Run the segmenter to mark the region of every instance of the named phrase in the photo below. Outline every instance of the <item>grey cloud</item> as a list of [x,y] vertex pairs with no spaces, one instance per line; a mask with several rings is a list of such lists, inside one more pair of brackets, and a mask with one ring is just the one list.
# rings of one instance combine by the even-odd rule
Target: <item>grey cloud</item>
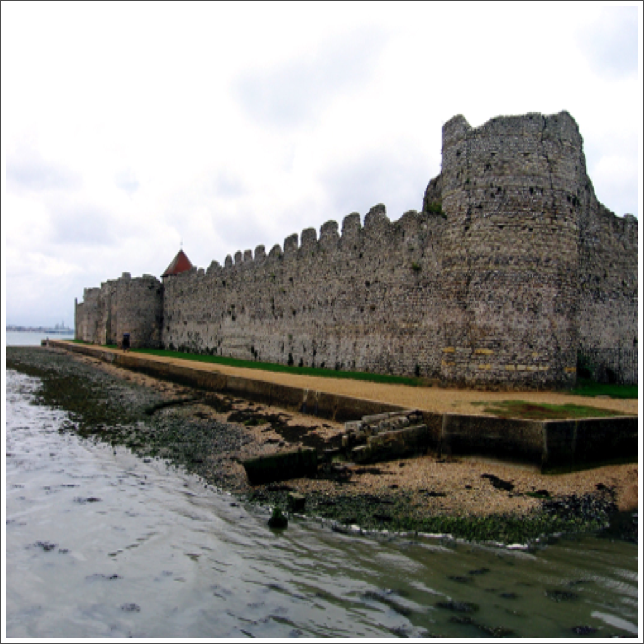
[[335,166],[327,171],[323,177],[325,188],[330,197],[334,211],[340,219],[350,212],[356,211],[364,214],[375,204],[382,203],[386,204],[388,216],[392,220],[396,220],[407,210],[413,209],[420,210],[425,189],[429,180],[438,173],[427,170],[427,163],[420,155],[412,154],[404,158],[398,158],[384,151],[382,154],[375,153],[354,163]]
[[21,150],[16,154],[8,155],[6,171],[7,186],[16,190],[33,190],[37,191],[73,189],[79,188],[82,183],[81,176],[62,165],[47,162],[36,152],[28,150]]
[[297,62],[291,63],[263,72],[254,70],[243,75],[234,84],[233,91],[244,108],[258,121],[280,126],[301,124],[315,117],[333,98],[337,93],[349,90],[365,83],[374,72],[377,60],[386,40],[381,30],[368,30],[327,44],[309,55],[303,54]]
[[127,193],[131,195],[137,191],[140,185],[134,174],[132,170],[128,169],[121,172],[116,175],[115,180],[116,185]]
[[115,224],[107,212],[96,206],[75,204],[70,206],[60,206],[52,208],[52,220],[53,232],[52,239],[55,243],[70,245],[85,245],[100,246],[111,245],[115,243],[118,235],[127,236],[127,229],[119,232],[114,229]]
[[[229,216],[223,215],[217,217],[214,226],[224,245],[227,253],[232,255],[238,250],[254,249],[256,245],[269,243],[270,228],[266,226],[266,214],[246,212]],[[224,258],[218,258],[212,257],[218,261],[223,262]]]
[[607,78],[622,77],[637,73],[638,67],[638,7],[607,7],[602,10],[600,18],[588,31],[578,34],[579,43],[597,73]]
[[[30,272],[24,270],[20,275],[8,275],[4,286],[6,294],[7,318],[7,323],[23,325],[44,326],[52,326],[63,321],[68,327],[73,327],[74,321],[74,298],[82,299],[83,287],[89,283],[85,281],[85,276],[79,278],[51,276],[35,271]],[[75,278],[79,283],[74,283]]]

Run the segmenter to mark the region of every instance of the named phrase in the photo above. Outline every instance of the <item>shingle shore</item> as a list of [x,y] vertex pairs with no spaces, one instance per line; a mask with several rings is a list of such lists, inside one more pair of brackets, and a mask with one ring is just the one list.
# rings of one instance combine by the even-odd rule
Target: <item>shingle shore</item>
[[[603,528],[616,510],[637,508],[637,464],[611,466],[556,476],[543,475],[533,469],[470,459],[439,460],[431,456],[362,467],[346,464],[321,466],[317,479],[301,479],[251,488],[239,460],[303,444],[320,449],[337,444],[342,426],[336,423],[171,384],[87,358],[52,349],[7,347],[7,366],[43,378],[40,401],[70,411],[70,420],[64,428],[94,439],[126,446],[144,458],[161,458],[201,476],[207,484],[232,492],[248,501],[287,508],[289,491],[306,495],[305,513],[326,518],[341,531],[357,525],[367,529],[448,533],[475,540],[528,541],[542,534]],[[636,540],[631,526],[622,536]]]

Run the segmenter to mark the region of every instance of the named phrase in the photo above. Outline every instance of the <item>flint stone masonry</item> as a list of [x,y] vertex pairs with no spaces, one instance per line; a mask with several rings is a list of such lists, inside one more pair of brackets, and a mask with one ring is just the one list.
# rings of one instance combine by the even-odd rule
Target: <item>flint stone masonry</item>
[[598,202],[586,170],[582,139],[577,124],[567,112],[546,116],[537,113],[497,118],[473,129],[460,114],[443,125],[442,172],[428,183],[420,212],[409,211],[392,223],[381,203],[365,214],[363,226],[358,212],[322,225],[319,234],[311,227],[290,236],[266,254],[264,246],[227,256],[223,266],[213,261],[209,268],[165,277],[162,285],[150,278],[122,278],[85,291],[84,301],[76,307],[76,338],[103,344],[130,331],[134,346],[160,346],[171,349],[292,365],[429,377],[443,384],[492,388],[548,388],[575,385],[578,351],[637,348],[638,222],[633,216],[617,217]]
[[161,325],[163,310],[163,286],[158,279],[150,275],[132,279],[129,273],[123,273],[121,278],[103,283],[100,288],[84,289],[84,302],[76,304],[75,319],[75,338],[88,342],[103,345],[120,343],[124,333],[130,333],[130,348],[161,348]]

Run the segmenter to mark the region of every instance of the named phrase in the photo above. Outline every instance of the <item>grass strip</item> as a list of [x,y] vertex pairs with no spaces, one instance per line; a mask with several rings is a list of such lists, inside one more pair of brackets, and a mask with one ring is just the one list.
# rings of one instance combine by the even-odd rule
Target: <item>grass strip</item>
[[296,375],[304,375],[331,378],[340,378],[390,384],[397,384],[411,386],[422,386],[427,384],[419,378],[360,372],[341,371],[312,367],[297,367],[278,364],[244,360],[212,355],[185,353],[176,351],[157,349],[133,349],[131,353],[137,353],[161,356],[208,363],[212,363],[235,367],[261,370],[275,372],[290,373]]
[[531,403],[519,400],[493,402],[492,404],[485,402],[472,403],[478,405],[485,405],[483,412],[507,419],[514,418],[537,420],[553,420],[621,416],[626,414],[614,410],[571,404],[560,405],[544,403]]
[[[428,382],[422,378],[398,376],[360,372],[340,371],[322,368],[289,366],[280,364],[252,361],[202,354],[187,353],[162,349],[131,349],[132,352],[219,364],[229,366],[295,374],[334,378],[341,378],[389,384],[398,384],[410,386],[430,386]],[[619,399],[638,399],[638,385],[599,384],[593,381],[580,379],[577,386],[573,389],[564,391],[563,393],[590,397],[603,396]],[[93,343],[75,339],[71,342],[86,345],[93,345]],[[118,345],[110,344],[105,348],[116,349]]]
[[638,399],[638,385],[601,384],[590,380],[579,379],[577,387],[571,390],[570,393],[576,395],[593,397],[600,396],[608,396],[612,398],[625,399]]

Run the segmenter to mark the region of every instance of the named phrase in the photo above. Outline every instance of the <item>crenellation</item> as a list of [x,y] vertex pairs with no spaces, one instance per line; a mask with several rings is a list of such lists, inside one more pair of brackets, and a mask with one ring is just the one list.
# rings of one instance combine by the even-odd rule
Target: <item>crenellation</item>
[[378,204],[371,208],[365,216],[364,223],[364,230],[370,232],[375,229],[383,229],[390,221],[386,213],[386,207],[382,204]]
[[[285,364],[424,376],[447,384],[483,387],[545,387],[570,385],[575,382],[578,350],[637,347],[637,220],[629,215],[620,219],[598,202],[586,173],[582,139],[573,117],[565,112],[547,117],[539,114],[496,118],[474,129],[459,115],[443,125],[442,171],[428,183],[421,212],[409,211],[391,222],[382,203],[364,215],[350,213],[339,224],[331,219],[317,229],[307,228],[285,239],[283,249],[276,243],[267,255],[264,246],[227,256],[223,267],[213,261],[206,272],[194,268],[164,278],[162,286],[145,278],[123,277],[84,291],[84,301],[76,306],[76,336],[105,344],[130,324],[139,338],[155,346]],[[142,296],[143,279],[148,299]]]
[[298,249],[298,233],[294,233],[288,237],[284,241],[284,257],[288,257],[296,253]]
[[340,237],[338,230],[338,222],[331,220],[323,224],[320,229],[320,235],[319,242],[321,247],[325,249],[331,249],[337,247]]
[[315,228],[307,228],[302,231],[300,239],[301,239],[301,244],[300,248],[303,250],[311,250],[317,248],[317,234]]
[[360,214],[355,212],[344,217],[342,224],[342,231],[340,241],[345,246],[358,240],[361,231]]
[[269,254],[270,259],[277,259],[281,258],[282,254],[282,250],[280,246],[281,245],[275,244],[272,248]]

